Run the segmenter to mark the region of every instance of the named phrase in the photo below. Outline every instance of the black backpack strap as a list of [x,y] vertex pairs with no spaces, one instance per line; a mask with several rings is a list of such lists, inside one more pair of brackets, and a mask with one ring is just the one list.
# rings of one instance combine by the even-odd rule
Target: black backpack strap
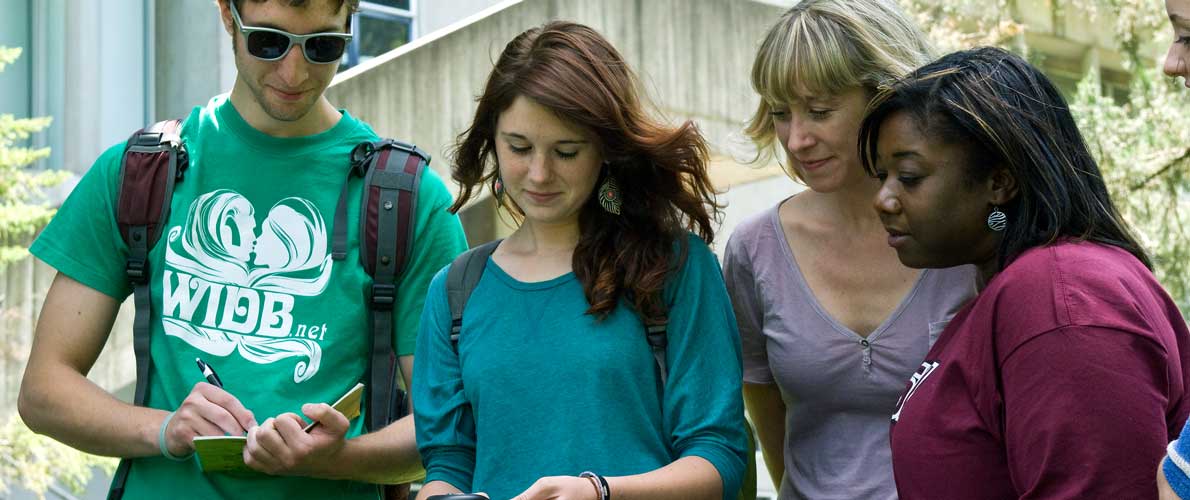
[[343,182],[337,203],[333,221],[332,236],[332,259],[339,261],[346,259],[347,249],[347,207],[349,186],[352,177],[364,177],[372,159],[375,149],[374,143],[366,142],[358,145],[352,151],[350,161],[350,167]]
[[668,372],[666,358],[668,314],[657,322],[651,325],[646,325],[646,338],[651,350],[659,371],[662,386],[666,385]]
[[[666,351],[668,342],[667,331],[669,320],[669,313],[673,305],[669,300],[664,303],[663,315],[658,320],[651,322],[646,322],[646,338],[658,367],[661,384],[664,388],[668,377]],[[671,272],[675,276],[682,271],[686,260],[689,248],[689,241],[683,241],[680,245],[680,249],[676,266]]]
[[[364,178],[359,230],[361,263],[373,280],[367,299],[371,325],[371,353],[369,365],[369,382],[367,386],[368,428],[373,432],[407,414],[406,395],[397,385],[400,369],[393,340],[393,309],[396,302],[398,280],[403,274],[411,252],[413,235],[413,221],[422,173],[430,161],[430,156],[415,146],[397,141],[386,139],[358,147],[352,153],[352,170],[363,169]],[[340,198],[332,246],[332,254],[346,255],[345,205],[346,187]]]
[[[129,248],[125,269],[127,279],[133,287],[135,310],[133,326],[133,345],[136,364],[136,385],[133,403],[138,406],[144,406],[152,365],[150,353],[151,312],[149,252],[156,244],[167,222],[175,183],[181,181],[188,164],[188,156],[179,136],[181,120],[169,120],[154,124],[133,134],[127,142],[121,166],[116,211],[116,220],[122,237]],[[130,459],[122,459],[115,475],[107,498],[116,500],[122,497],[130,466]]]
[[452,263],[447,275],[446,286],[451,317],[451,326],[450,337],[452,348],[457,355],[462,322],[462,315],[469,298],[481,279],[488,260],[502,240],[495,240],[473,248],[457,256]]
[[[351,152],[351,164],[337,204],[332,239],[332,259],[345,260],[347,252],[347,231],[346,218],[348,187],[352,176],[360,175],[364,177],[359,220],[359,248],[360,262],[373,281],[366,298],[371,324],[371,351],[366,389],[367,428],[373,432],[408,414],[407,394],[398,384],[401,372],[393,339],[394,311],[397,295],[397,282],[404,272],[412,250],[413,224],[421,178],[430,161],[430,155],[413,145],[389,139],[360,144]],[[409,491],[409,484],[385,485],[379,488],[382,498],[407,498]]]

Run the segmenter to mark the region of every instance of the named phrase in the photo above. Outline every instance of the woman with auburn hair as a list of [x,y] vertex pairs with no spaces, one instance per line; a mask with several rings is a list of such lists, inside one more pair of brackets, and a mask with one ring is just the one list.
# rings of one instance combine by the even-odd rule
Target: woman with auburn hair
[[810,188],[747,220],[733,233],[724,257],[725,277],[735,310],[744,351],[744,395],[770,474],[779,485],[780,498],[849,499],[896,499],[888,443],[888,418],[907,379],[921,362],[932,340],[959,307],[975,293],[972,267],[919,271],[905,267],[898,260],[870,203],[880,184],[865,173],[858,158],[857,133],[867,103],[879,84],[907,73],[930,58],[931,49],[924,36],[892,0],[804,0],[785,13],[767,33],[752,67],[752,83],[762,100],[746,131],[764,154],[779,147],[787,173]]
[[1157,498],[1154,470],[1167,444],[1190,414],[1190,333],[1176,306],[1151,273],[1149,258],[1116,210],[1099,169],[1060,93],[1043,74],[1019,57],[994,47],[952,53],[914,72],[876,97],[860,129],[861,157],[867,169],[883,182],[874,202],[901,262],[918,269],[971,264],[977,266],[981,292],[947,325],[912,378],[893,418],[891,443],[897,487],[902,499],[1109,498]]
[[[470,128],[460,136],[454,154],[453,176],[461,190],[452,210],[459,210],[484,184],[520,224],[488,257],[477,249],[438,274],[429,291],[418,342],[414,392],[418,445],[428,474],[422,495],[483,490],[493,498],[540,499],[733,499],[740,486],[746,452],[739,378],[741,369],[733,315],[717,262],[708,247],[716,207],[706,169],[707,145],[691,122],[669,129],[647,115],[637,92],[637,81],[617,51],[593,29],[564,21],[525,31],[506,46],[488,80]],[[481,273],[459,323],[454,344],[448,290],[452,270],[478,255]],[[654,352],[646,338],[646,324],[653,333],[659,325],[669,341]]]

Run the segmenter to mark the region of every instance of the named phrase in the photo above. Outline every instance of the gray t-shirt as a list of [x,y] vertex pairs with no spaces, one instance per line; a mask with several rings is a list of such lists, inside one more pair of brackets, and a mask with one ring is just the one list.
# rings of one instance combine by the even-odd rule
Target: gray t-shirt
[[745,383],[778,384],[786,407],[784,463],[785,474],[780,489],[780,499],[896,499],[897,495],[892,472],[889,439],[890,416],[900,395],[934,340],[957,310],[976,293],[974,266],[923,270],[912,289],[886,320],[865,339],[830,317],[812,294],[791,251],[775,207],[743,222],[734,232],[725,250],[724,271],[742,339]]

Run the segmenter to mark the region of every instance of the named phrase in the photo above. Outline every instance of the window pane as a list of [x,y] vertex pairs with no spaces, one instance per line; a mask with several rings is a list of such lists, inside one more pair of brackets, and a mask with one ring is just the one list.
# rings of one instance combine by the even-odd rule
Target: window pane
[[366,0],[362,3],[371,3],[378,4],[391,7],[408,10],[410,9],[410,0]]
[[359,20],[360,24],[358,34],[360,41],[359,53],[361,62],[398,47],[409,41],[409,24],[398,19],[378,18],[365,15],[360,15]]

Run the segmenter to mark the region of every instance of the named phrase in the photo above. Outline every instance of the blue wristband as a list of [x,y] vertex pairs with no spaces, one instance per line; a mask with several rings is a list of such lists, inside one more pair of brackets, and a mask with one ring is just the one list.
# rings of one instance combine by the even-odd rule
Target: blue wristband
[[1167,447],[1167,456],[1163,458],[1161,470],[1172,490],[1181,498],[1190,498],[1190,465],[1179,450],[1180,445],[1188,440],[1186,436],[1169,443]]
[[172,455],[168,450],[165,440],[165,433],[168,425],[174,415],[174,412],[170,412],[164,420],[159,431],[158,440],[159,448],[163,456],[171,460],[179,462],[190,460],[194,455],[193,450],[190,454],[180,457]]

